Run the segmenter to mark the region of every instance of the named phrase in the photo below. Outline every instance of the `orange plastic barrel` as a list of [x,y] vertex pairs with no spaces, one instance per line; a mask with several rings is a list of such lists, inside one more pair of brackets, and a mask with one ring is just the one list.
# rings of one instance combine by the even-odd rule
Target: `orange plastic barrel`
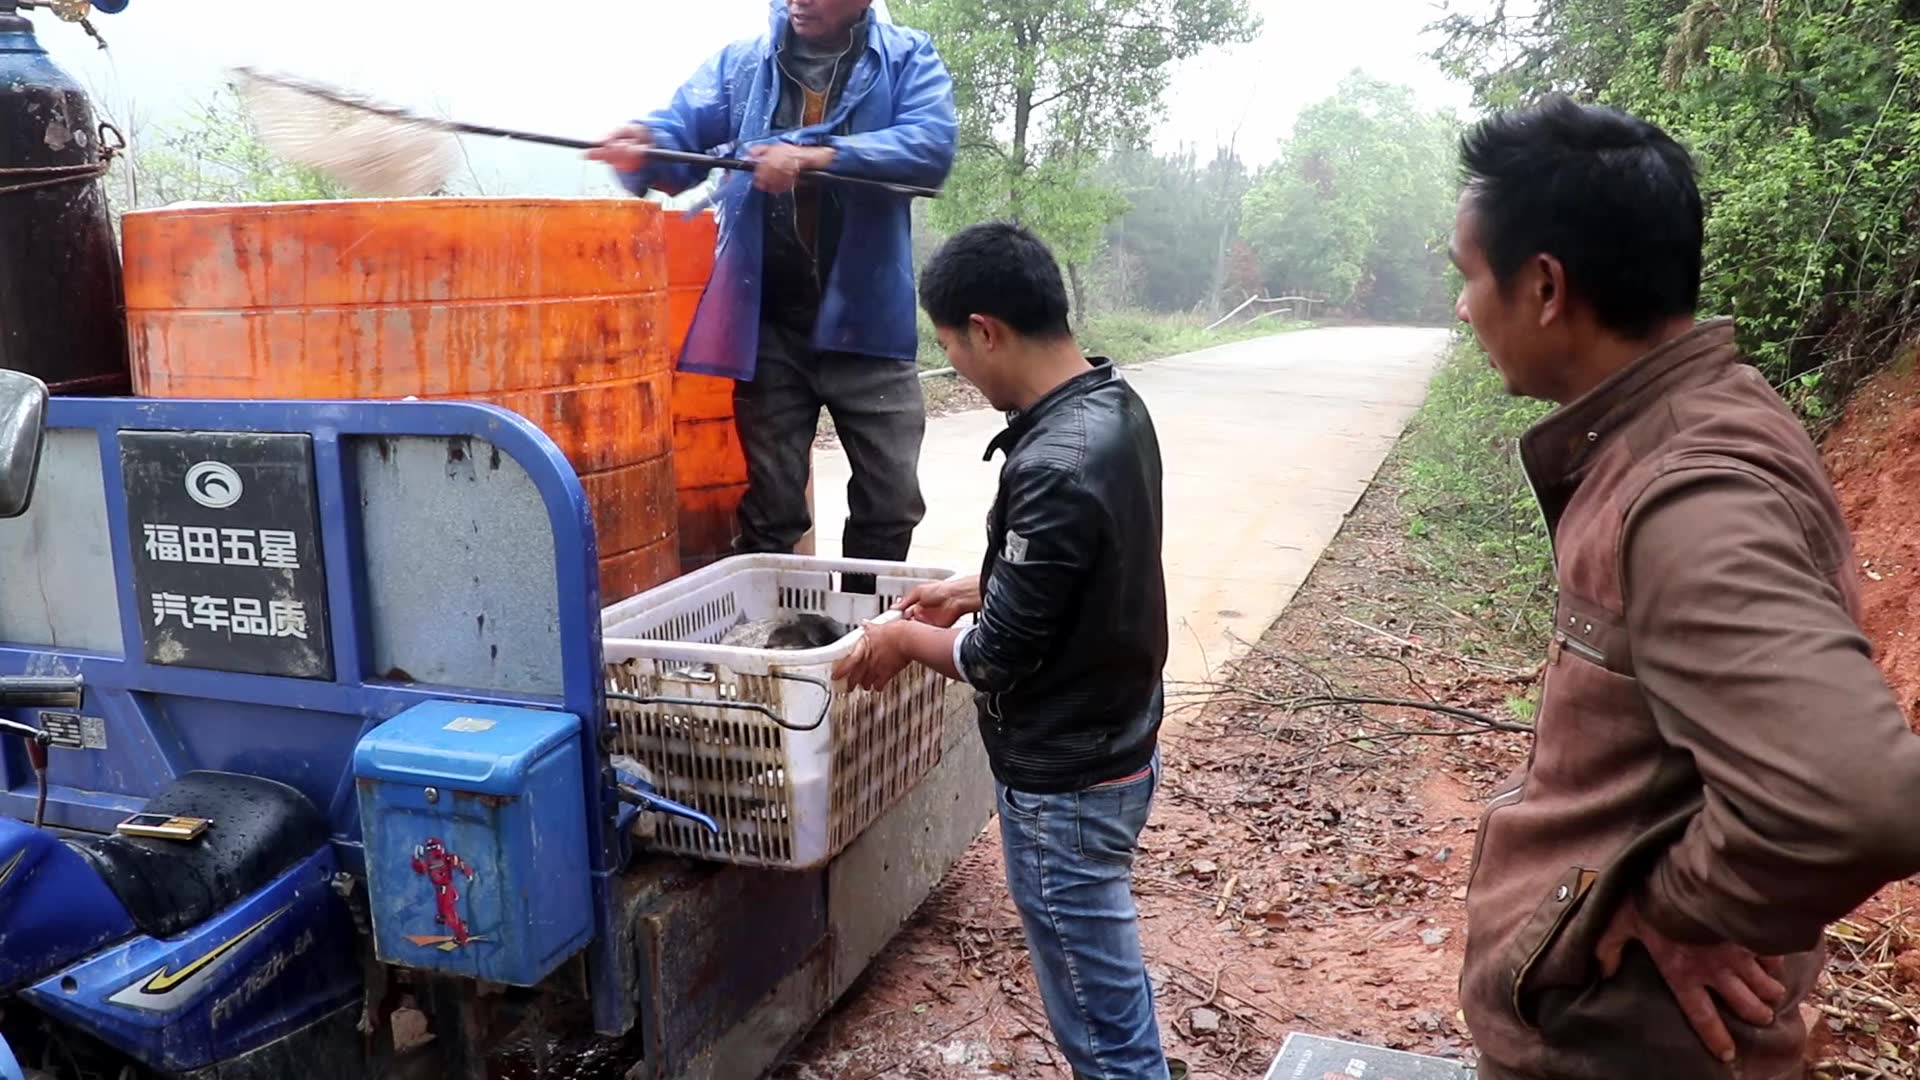
[[[690,572],[730,553],[737,509],[746,485],[746,463],[734,423],[733,380],[680,372],[673,379],[673,406],[681,567]],[[669,337],[670,350],[677,358],[713,267],[716,239],[715,219],[710,211],[691,216],[675,212],[666,213]]]
[[594,514],[604,601],[614,602],[677,576],[679,569],[665,232],[659,208],[637,199],[380,199],[376,200],[199,206],[130,212],[123,219],[125,283],[134,387],[143,396],[239,399],[388,398],[461,399],[498,403],[527,417],[547,432],[578,471]]

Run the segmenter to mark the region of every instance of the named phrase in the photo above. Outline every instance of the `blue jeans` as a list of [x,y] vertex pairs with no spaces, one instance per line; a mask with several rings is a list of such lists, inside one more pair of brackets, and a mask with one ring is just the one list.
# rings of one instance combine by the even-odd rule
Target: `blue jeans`
[[1147,776],[1060,795],[1034,795],[998,786],[998,805],[1009,889],[1023,922],[1031,959],[1053,1034],[1078,1080],[1167,1080],[1168,1071],[1155,1016],[1151,982],[1145,969],[1129,878],[1138,838],[1147,820],[1159,774],[1157,757]]

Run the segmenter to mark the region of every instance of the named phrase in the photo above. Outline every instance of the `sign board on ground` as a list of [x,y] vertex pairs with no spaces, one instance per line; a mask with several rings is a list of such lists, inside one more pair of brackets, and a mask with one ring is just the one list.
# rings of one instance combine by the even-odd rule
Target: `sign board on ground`
[[1459,1062],[1294,1032],[1287,1037],[1276,1060],[1264,1080],[1473,1080],[1474,1072]]

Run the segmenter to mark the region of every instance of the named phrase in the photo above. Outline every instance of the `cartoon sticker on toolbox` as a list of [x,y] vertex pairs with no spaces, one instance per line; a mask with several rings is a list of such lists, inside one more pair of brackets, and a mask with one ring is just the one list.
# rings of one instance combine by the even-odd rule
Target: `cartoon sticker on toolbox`
[[450,951],[485,941],[485,937],[473,936],[459,911],[460,894],[457,887],[455,874],[463,874],[470,883],[475,878],[475,871],[465,859],[446,848],[442,840],[434,837],[415,847],[411,864],[412,871],[427,878],[435,891],[435,923],[447,929],[447,933],[432,935],[407,935],[407,939],[418,946]]

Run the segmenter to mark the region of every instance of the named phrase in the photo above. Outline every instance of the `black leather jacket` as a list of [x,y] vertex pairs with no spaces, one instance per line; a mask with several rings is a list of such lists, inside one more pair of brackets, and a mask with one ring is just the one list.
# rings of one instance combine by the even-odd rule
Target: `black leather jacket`
[[976,691],[981,731],[995,776],[1010,788],[1038,795],[1073,791],[1136,773],[1152,760],[1162,713],[1162,673],[1169,646],[1162,562],[1162,468],[1157,438],[1145,405],[1108,361],[1095,359],[1096,370],[1074,378],[1019,415],[989,445],[986,457],[1005,451],[981,575],[983,609],[959,649],[959,665]]

